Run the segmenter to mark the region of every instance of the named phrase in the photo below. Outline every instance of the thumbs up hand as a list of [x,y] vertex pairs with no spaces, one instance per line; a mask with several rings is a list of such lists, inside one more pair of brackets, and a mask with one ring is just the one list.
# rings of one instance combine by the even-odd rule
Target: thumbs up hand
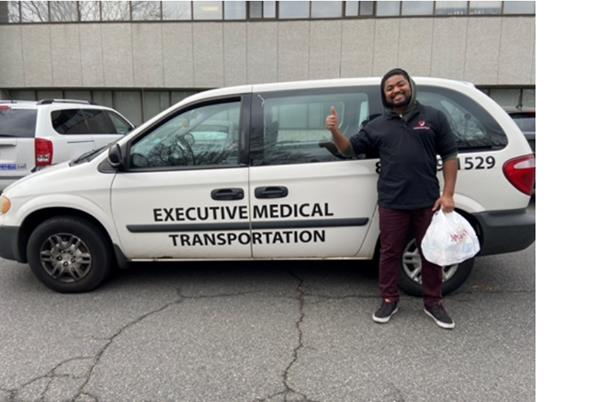
[[336,110],[334,106],[331,106],[331,109],[330,114],[326,119],[325,123],[326,127],[330,130],[334,130],[338,128],[338,118]]

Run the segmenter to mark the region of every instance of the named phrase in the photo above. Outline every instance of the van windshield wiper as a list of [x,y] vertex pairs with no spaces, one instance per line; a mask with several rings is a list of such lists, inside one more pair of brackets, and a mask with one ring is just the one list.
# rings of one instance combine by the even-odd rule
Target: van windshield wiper
[[75,159],[74,159],[70,162],[70,166],[78,164],[82,162],[91,160],[94,156],[101,152],[109,146],[111,144],[107,144],[99,148],[94,149],[90,151],[86,152]]

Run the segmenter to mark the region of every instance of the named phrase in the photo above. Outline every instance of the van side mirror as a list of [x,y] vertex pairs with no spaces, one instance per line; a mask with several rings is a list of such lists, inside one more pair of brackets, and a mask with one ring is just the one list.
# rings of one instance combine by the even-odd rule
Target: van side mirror
[[121,148],[119,144],[117,143],[113,143],[109,148],[108,157],[108,161],[111,167],[116,168],[114,169],[119,169],[123,167],[123,157]]

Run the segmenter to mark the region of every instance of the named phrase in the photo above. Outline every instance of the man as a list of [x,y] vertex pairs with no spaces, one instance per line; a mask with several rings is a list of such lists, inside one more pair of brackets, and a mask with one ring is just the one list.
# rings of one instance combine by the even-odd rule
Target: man
[[[348,139],[339,131],[336,111],[334,107],[326,120],[326,124],[339,151],[346,155],[370,154],[380,156],[381,168],[378,184],[378,196],[380,223],[380,249],[379,286],[384,300],[372,319],[378,323],[386,323],[398,309],[398,281],[403,251],[408,240],[408,236],[412,229],[420,249],[422,239],[430,223],[434,211],[440,208],[446,213],[454,210],[454,194],[457,172],[457,148],[453,133],[444,114],[436,109],[423,105],[416,101],[416,86],[406,71],[399,69],[393,69],[384,75],[381,81],[381,92],[385,113],[367,124],[355,135]],[[456,326],[442,305],[442,268],[423,259],[421,252],[422,269],[421,273],[425,312],[442,328],[451,329]],[[443,163],[444,187],[441,197],[439,183],[436,176],[437,166],[436,155],[441,155]]]

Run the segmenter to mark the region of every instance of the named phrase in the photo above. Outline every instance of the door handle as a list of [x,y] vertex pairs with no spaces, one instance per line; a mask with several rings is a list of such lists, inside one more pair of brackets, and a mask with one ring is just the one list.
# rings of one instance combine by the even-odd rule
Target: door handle
[[283,198],[288,195],[288,191],[287,187],[283,186],[270,186],[266,187],[257,187],[255,190],[255,197],[260,199]]
[[215,200],[239,200],[244,198],[244,190],[241,188],[226,188],[224,189],[216,189],[211,191],[211,198]]

